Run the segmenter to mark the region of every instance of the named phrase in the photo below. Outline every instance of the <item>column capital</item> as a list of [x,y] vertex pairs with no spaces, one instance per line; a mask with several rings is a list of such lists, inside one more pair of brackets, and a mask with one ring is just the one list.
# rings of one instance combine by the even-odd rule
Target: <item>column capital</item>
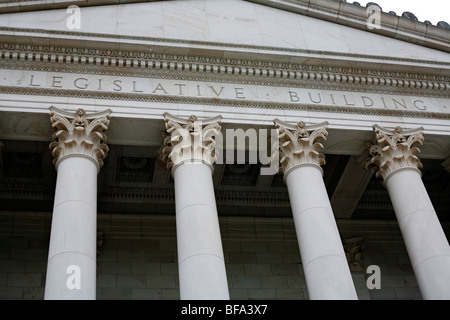
[[382,178],[386,183],[386,179],[393,173],[404,168],[412,168],[418,170],[422,168],[422,163],[416,154],[420,152],[420,148],[413,146],[417,144],[422,145],[424,140],[423,127],[410,130],[405,130],[399,126],[392,130],[384,128],[378,125],[374,125],[373,128],[376,142],[367,141],[365,145],[365,151],[359,160],[366,168],[372,167],[372,172],[376,173],[376,178]]
[[187,119],[174,116],[165,112],[164,117],[166,131],[162,133],[163,140],[163,145],[160,150],[160,154],[159,159],[166,168],[173,171],[179,165],[185,163],[192,163],[194,162],[207,164],[212,169],[213,165],[217,158],[216,142],[215,138],[220,134],[222,117],[218,116],[206,119],[200,120],[194,115],[189,116]]
[[111,110],[93,113],[88,115],[84,109],[80,108],[74,113],[58,109],[52,106],[50,109],[50,120],[54,131],[52,137],[53,141],[50,143],[49,147],[54,158],[53,162],[56,169],[61,161],[68,157],[76,156],[88,158],[95,163],[99,171],[103,164],[103,161],[106,157],[109,149],[106,144],[108,127],[110,120],[110,116]]
[[441,164],[444,168],[446,170],[449,172],[450,172],[450,158],[447,159]]
[[324,147],[319,141],[327,139],[328,133],[327,129],[328,122],[312,125],[306,125],[302,120],[295,125],[288,124],[278,119],[274,120],[275,127],[279,130],[280,152],[280,162],[281,168],[284,173],[285,177],[289,171],[296,167],[303,165],[310,165],[318,167],[321,171],[321,165],[325,165],[325,158],[323,154],[318,152]]

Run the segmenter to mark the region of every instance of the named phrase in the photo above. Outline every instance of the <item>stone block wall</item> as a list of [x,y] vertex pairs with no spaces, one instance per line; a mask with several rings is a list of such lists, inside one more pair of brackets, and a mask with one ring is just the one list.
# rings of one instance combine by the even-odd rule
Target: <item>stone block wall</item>
[[[357,289],[359,299],[369,300],[422,299],[415,277],[397,221],[338,221],[338,227],[342,238],[360,235],[364,236],[363,249],[364,256],[362,260],[362,271],[352,272],[355,285]],[[381,288],[369,290],[366,284],[367,280],[372,274],[372,272],[367,272],[367,268],[372,265],[378,266],[380,269]]]
[[0,212],[0,299],[28,300],[43,299],[44,295],[45,277],[46,272],[51,215],[47,213],[21,212]]
[[[97,299],[106,300],[118,299],[123,300],[168,300],[179,299],[175,216],[121,215],[98,214],[98,230],[102,233],[97,264]],[[265,299],[298,300],[309,299],[293,222],[290,218],[268,218],[220,217],[220,223],[230,294],[232,300]],[[359,299],[367,300],[394,299],[421,299],[420,292],[396,221],[364,221],[338,220],[338,227],[343,239],[362,235],[364,239],[362,264],[357,268],[352,267],[352,273]],[[34,212],[0,212],[0,299],[13,299],[38,300],[43,299],[44,293],[51,214]],[[365,272],[369,265],[379,265],[381,273],[381,289],[367,289],[366,280],[371,274]],[[443,229],[449,230],[447,223]]]

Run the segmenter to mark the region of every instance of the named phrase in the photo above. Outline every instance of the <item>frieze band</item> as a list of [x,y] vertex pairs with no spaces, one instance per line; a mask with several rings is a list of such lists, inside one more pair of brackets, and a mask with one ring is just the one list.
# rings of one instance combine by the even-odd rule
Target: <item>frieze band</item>
[[390,110],[397,110],[407,112],[428,112],[448,114],[450,109],[444,102],[437,98],[425,97],[410,97],[399,95],[387,95],[367,92],[363,93],[347,91],[311,89],[307,88],[223,83],[214,82],[181,80],[158,79],[139,77],[124,77],[83,75],[41,72],[17,72],[12,70],[6,74],[9,76],[0,79],[0,86],[22,88],[60,90],[85,91],[103,93],[107,92],[116,93],[124,93],[138,95],[145,95],[205,99],[216,101],[224,100],[247,101],[258,101],[264,103],[279,103],[305,105],[318,105],[334,107],[360,108]]

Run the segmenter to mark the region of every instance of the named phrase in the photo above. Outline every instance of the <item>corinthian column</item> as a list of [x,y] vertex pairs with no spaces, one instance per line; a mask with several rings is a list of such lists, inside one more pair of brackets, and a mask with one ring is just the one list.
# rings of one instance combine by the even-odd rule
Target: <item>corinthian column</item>
[[57,171],[57,177],[50,239],[45,294],[45,299],[52,300],[56,299],[71,300],[90,300],[96,298],[96,269],[97,197],[97,175],[107,154],[106,136],[110,117],[110,111],[87,115],[83,109],[79,109],[74,114],[51,108],[50,119],[54,130],[53,139],[49,146],[54,157],[54,164]]
[[211,118],[199,122],[194,115],[185,120],[166,113],[164,116],[167,133],[161,155],[161,159],[171,171],[175,184],[176,220],[180,294],[181,300],[220,300],[229,299],[228,286],[217,211],[212,177],[213,165],[216,159],[215,141],[214,137],[220,133],[220,117]]
[[279,129],[280,149],[280,163],[288,189],[306,282],[310,299],[320,299],[324,300],[339,299],[358,299],[352,279],[348,264],[324,183],[321,165],[325,164],[324,155],[318,152],[324,147],[318,141],[327,139],[327,123],[307,126],[303,122],[299,122],[296,126],[288,124],[276,119],[275,126]]
[[382,178],[389,193],[406,246],[422,295],[424,299],[450,299],[450,248],[447,240],[421,178],[422,163],[416,155],[420,150],[413,145],[422,145],[424,139],[422,128],[406,131],[399,127],[390,130],[374,125],[374,130],[376,138],[376,143],[366,142],[366,167],[372,167],[377,177]]

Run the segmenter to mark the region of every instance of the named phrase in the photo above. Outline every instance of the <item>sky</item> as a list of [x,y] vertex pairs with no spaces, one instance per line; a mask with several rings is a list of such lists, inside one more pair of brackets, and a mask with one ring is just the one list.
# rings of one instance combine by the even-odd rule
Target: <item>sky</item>
[[[368,2],[375,2],[381,7],[384,12],[394,11],[399,16],[401,16],[403,12],[408,11],[412,13],[422,22],[428,19],[434,26],[440,21],[445,21],[450,24],[450,0],[373,0],[369,1],[363,0],[355,0],[365,7]],[[347,0],[351,4],[354,0]]]

